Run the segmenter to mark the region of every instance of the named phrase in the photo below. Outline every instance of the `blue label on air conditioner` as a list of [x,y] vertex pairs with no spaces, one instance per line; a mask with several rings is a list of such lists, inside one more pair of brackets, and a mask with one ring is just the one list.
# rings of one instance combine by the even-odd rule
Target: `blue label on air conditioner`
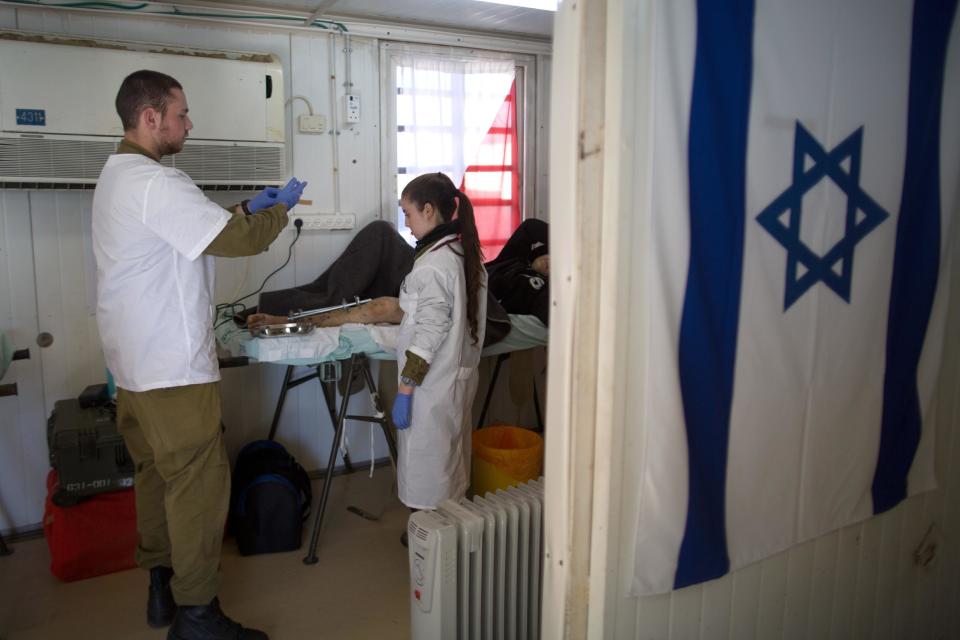
[[16,125],[42,126],[46,126],[46,121],[45,110],[41,109],[16,109]]

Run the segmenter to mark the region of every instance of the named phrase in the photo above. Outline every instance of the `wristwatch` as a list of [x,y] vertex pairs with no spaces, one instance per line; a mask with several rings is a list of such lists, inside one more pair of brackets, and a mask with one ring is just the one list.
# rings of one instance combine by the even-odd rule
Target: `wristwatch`
[[400,382],[408,386],[418,386],[416,381],[408,377],[404,376],[400,376]]

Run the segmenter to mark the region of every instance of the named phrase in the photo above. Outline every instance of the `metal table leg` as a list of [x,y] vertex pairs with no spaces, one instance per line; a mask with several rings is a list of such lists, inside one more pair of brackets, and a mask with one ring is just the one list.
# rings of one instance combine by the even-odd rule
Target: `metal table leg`
[[[338,415],[336,411],[336,382],[332,381],[326,381],[320,380],[321,388],[333,428],[336,430],[338,419]],[[352,473],[354,470],[348,451],[343,453],[344,467],[346,472]],[[349,393],[346,397],[348,399]]]
[[[362,369],[366,383],[369,392],[378,418],[372,419],[380,424],[387,443],[390,455],[396,466],[398,460],[397,447],[393,432],[387,415],[383,408],[380,400],[379,393],[374,383],[371,371],[366,361]],[[351,418],[357,418],[352,415]]]
[[537,386],[536,379],[534,375],[533,384],[533,402],[539,431],[544,433],[544,424]]
[[294,370],[294,365],[288,365],[286,371],[280,394],[278,399],[268,437],[267,439],[272,441],[276,433],[287,393],[290,388],[290,383]]
[[[322,475],[324,484],[316,514],[307,556],[303,560],[304,564],[316,564],[318,560],[316,552],[326,508],[338,450],[341,442],[346,421],[350,420],[379,423],[385,436],[391,457],[396,465],[397,459],[397,449],[388,418],[382,408],[378,391],[374,383],[368,360],[365,354],[360,353],[352,355],[347,370],[348,379],[352,379],[352,373],[359,366],[375,409],[376,416],[347,415],[347,409],[351,394],[347,393],[342,399],[339,408],[339,412],[335,419],[335,435],[327,465]],[[333,393],[333,385],[324,384],[325,396]],[[328,406],[333,407],[332,401]]]
[[[346,412],[351,394],[347,393],[343,396],[340,406],[339,414],[335,421],[335,434],[328,459],[328,463],[322,475],[323,481],[323,486],[309,546],[307,556],[303,559],[303,563],[310,565],[318,563],[316,551],[325,510],[328,499],[337,455],[346,421]],[[351,379],[357,355],[353,355],[349,362],[347,372],[348,379]]]
[[509,353],[504,353],[498,355],[493,374],[490,382],[487,391],[480,415],[477,424],[477,428],[482,428],[485,418],[498,378],[501,367],[504,361],[509,358]]
[[[267,440],[273,440],[276,434],[286,397],[289,390],[313,379],[319,380],[331,420],[332,429],[336,430],[336,415],[334,408],[336,404],[335,383],[326,381],[321,374],[320,369],[322,365],[318,365],[314,368],[314,372],[295,379],[292,378],[295,369],[295,365],[288,365],[275,410],[273,419]],[[353,467],[348,453],[343,453],[344,465],[347,471],[353,472]]]

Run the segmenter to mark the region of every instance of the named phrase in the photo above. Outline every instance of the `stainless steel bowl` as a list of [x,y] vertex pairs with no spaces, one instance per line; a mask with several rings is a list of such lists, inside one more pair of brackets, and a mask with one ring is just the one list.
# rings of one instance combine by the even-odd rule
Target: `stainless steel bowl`
[[311,323],[285,323],[279,324],[266,325],[257,329],[254,335],[261,338],[282,337],[288,337],[306,335],[314,331],[315,325]]

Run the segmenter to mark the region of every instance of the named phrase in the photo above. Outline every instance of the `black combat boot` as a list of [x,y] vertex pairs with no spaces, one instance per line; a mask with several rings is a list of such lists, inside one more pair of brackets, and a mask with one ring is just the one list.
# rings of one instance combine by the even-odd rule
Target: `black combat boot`
[[178,607],[173,624],[168,632],[167,640],[269,640],[268,636],[261,631],[245,628],[225,615],[221,610],[218,599],[214,598],[209,605],[189,606],[182,605]]
[[150,584],[148,593],[147,612],[147,622],[150,627],[157,628],[162,628],[170,625],[173,620],[176,610],[176,605],[170,587],[170,581],[174,571],[170,568],[161,566],[150,569]]

